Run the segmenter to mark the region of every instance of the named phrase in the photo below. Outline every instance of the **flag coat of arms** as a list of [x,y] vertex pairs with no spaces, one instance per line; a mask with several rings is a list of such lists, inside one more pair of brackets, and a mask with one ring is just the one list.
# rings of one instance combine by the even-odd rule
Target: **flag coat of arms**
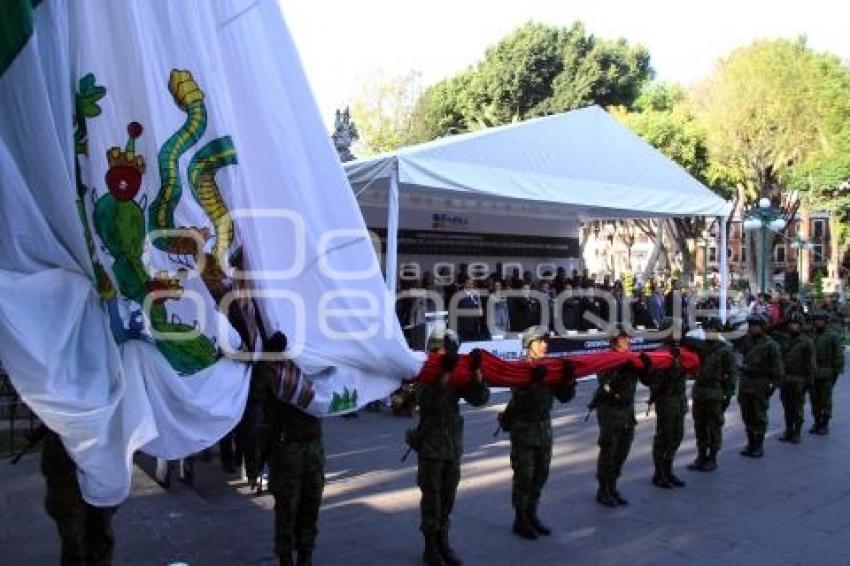
[[293,365],[281,373],[289,401],[318,416],[343,413],[386,395],[423,365],[404,343],[370,238],[313,100],[294,45],[274,0],[97,1],[13,0],[0,7],[0,358],[21,396],[50,428],[56,431],[77,464],[83,496],[94,505],[116,505],[128,495],[133,454],[137,449],[165,459],[183,457],[213,444],[239,421],[246,401],[252,359],[264,333],[280,330],[288,336]]

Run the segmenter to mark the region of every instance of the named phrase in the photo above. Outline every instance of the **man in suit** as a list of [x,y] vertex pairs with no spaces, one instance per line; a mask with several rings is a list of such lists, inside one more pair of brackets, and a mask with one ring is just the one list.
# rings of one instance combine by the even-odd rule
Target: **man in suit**
[[648,305],[649,312],[655,327],[659,328],[665,316],[665,300],[662,287],[659,285],[654,286]]
[[481,298],[474,286],[472,279],[468,276],[462,276],[460,281],[462,295],[457,304],[458,310],[458,315],[457,330],[461,342],[480,340],[483,336],[482,327],[483,312]]

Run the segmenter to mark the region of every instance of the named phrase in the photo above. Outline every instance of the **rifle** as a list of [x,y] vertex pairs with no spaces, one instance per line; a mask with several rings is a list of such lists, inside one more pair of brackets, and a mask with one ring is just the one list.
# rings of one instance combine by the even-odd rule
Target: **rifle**
[[409,455],[413,449],[413,447],[412,446],[408,446],[406,451],[404,453],[400,460],[403,464],[409,456]]
[[11,461],[12,466],[13,465],[17,464],[24,455],[28,452],[37,444],[42,441],[48,432],[48,428],[41,422],[32,432],[28,434],[28,444],[16,454]]
[[598,406],[602,397],[601,388],[597,387],[591,400],[589,404],[587,405],[588,411],[584,419],[585,424],[588,421],[592,413]]

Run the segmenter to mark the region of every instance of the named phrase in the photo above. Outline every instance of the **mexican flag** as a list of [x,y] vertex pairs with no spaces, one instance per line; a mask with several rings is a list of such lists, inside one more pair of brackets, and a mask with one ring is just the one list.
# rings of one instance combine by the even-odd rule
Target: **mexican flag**
[[133,454],[137,449],[165,459],[184,457],[213,444],[237,423],[245,407],[251,364],[264,337],[277,330],[287,335],[292,366],[280,372],[288,402],[319,416],[348,412],[387,394],[423,365],[404,343],[370,238],[311,95],[294,46],[275,0],[88,1],[14,0],[0,4],[0,358],[22,398],[62,440],[77,464],[84,497],[94,505],[115,505],[128,496]]

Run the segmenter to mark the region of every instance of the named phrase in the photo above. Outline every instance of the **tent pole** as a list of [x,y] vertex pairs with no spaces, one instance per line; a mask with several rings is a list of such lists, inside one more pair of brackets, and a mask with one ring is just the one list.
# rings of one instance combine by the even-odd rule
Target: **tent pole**
[[387,226],[386,254],[385,259],[385,275],[388,291],[391,297],[394,297],[396,293],[397,275],[398,270],[397,267],[399,208],[398,167],[398,162],[396,159],[392,165],[389,181],[387,204],[387,211],[388,215]]
[[727,293],[728,271],[727,218],[721,215],[718,219],[720,227],[719,260],[720,273],[719,306],[721,322],[725,323],[727,319]]

